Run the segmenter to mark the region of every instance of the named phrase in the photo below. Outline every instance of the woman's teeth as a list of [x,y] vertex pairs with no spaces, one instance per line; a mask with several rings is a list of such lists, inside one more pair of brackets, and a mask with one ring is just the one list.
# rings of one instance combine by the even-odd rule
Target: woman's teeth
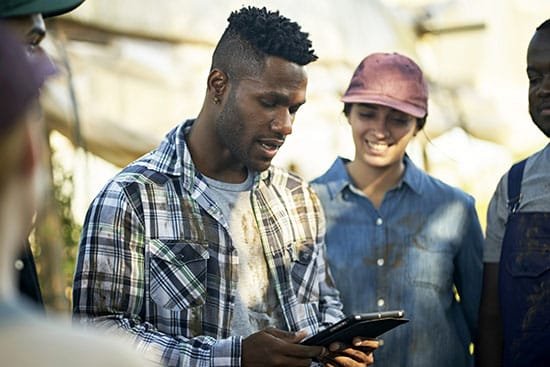
[[388,148],[388,144],[387,143],[373,142],[366,140],[368,147],[376,151],[382,151]]

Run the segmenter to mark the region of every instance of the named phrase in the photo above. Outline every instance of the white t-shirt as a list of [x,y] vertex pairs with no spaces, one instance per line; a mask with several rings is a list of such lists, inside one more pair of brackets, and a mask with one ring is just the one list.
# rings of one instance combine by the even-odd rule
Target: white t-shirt
[[246,336],[270,326],[281,328],[284,324],[281,310],[272,284],[263,249],[251,202],[251,191],[254,181],[254,174],[249,174],[247,179],[243,183],[233,184],[217,181],[207,177],[204,179],[208,184],[208,194],[216,199],[216,203],[220,208],[224,217],[227,221],[231,237],[238,254],[239,261],[237,291],[231,329],[234,336]]

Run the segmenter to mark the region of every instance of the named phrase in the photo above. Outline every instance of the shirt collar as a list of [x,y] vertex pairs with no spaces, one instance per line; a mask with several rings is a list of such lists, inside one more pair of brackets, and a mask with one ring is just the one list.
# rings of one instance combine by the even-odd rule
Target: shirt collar
[[[350,160],[339,156],[334,162],[327,172],[327,175],[326,179],[328,183],[328,187],[331,197],[335,197],[340,192],[350,185],[351,179],[345,166]],[[412,161],[408,155],[406,154],[404,158],[405,170],[402,180],[398,185],[400,188],[404,183],[416,193],[420,195],[422,194],[424,172],[419,169]]]
[[[202,174],[197,170],[192,158],[185,138],[196,120],[194,119],[189,119],[180,124],[166,135],[166,137],[157,149],[155,156],[160,157],[152,162],[154,169],[162,173],[174,176],[185,176],[185,186],[190,190],[196,183],[195,178],[202,182]],[[264,181],[268,186],[272,176],[272,166],[269,169],[259,173],[251,172],[251,174],[255,174],[254,187],[258,187],[260,181]]]
[[400,185],[404,183],[408,185],[415,193],[421,195],[423,191],[423,186],[425,175],[425,173],[416,166],[406,153],[404,159],[405,166],[405,170],[404,175],[402,181]]

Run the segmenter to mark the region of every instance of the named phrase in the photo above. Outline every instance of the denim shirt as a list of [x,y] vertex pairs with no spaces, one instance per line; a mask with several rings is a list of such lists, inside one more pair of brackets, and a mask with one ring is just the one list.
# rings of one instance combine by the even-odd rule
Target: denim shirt
[[[460,367],[473,365],[473,359],[469,352],[469,344],[475,334],[482,279],[482,252],[483,236],[472,197],[426,174],[416,167],[409,158],[405,157],[405,174],[398,186],[387,192],[379,208],[375,208],[367,197],[351,187],[351,181],[345,167],[346,159],[338,158],[327,172],[312,183],[322,202],[327,221],[326,241],[329,264],[340,292],[345,314],[364,312],[403,309],[410,322],[380,336],[386,342],[375,353],[376,364],[381,366],[420,367]],[[453,287],[459,292],[460,302],[454,296]]]

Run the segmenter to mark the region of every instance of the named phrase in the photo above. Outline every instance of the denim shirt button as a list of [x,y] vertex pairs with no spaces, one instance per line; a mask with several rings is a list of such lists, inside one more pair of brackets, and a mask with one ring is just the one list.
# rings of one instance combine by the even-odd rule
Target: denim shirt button
[[383,266],[385,262],[384,259],[385,258],[378,258],[377,261],[377,265],[381,267],[382,266]]
[[383,219],[379,217],[379,218],[376,219],[376,225],[379,226],[383,224]]
[[379,307],[383,307],[385,303],[384,299],[380,298],[379,300],[378,298],[377,304]]

